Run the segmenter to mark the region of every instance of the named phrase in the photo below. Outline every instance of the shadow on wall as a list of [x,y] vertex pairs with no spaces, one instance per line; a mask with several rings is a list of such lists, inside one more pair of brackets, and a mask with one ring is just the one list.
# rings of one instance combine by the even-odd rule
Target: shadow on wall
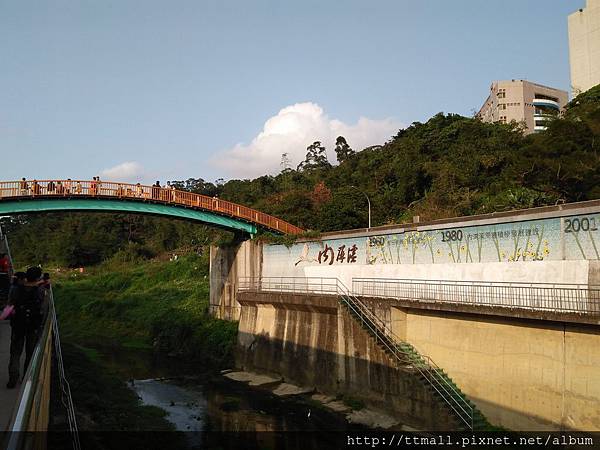
[[[449,413],[443,402],[430,391],[414,372],[398,370],[388,365],[379,363],[360,357],[360,351],[354,358],[278,339],[272,339],[265,335],[256,335],[240,332],[238,336],[238,347],[236,353],[236,365],[243,370],[281,375],[286,381],[303,386],[313,387],[319,391],[331,395],[343,394],[362,399],[370,406],[392,412],[405,424],[420,429],[456,430],[460,428],[458,421]],[[383,353],[377,356],[388,358],[379,348],[370,348],[369,351]]]
[[[451,413],[449,407],[420,376],[415,369],[396,369],[389,360],[389,364],[373,361],[373,357],[385,359],[387,355],[378,348],[373,348],[370,344],[366,355],[357,350],[355,357],[327,351],[278,339],[272,339],[266,334],[258,335],[240,332],[238,336],[238,346],[236,352],[236,366],[243,370],[281,376],[288,382],[302,386],[313,387],[320,392],[334,396],[339,394],[348,395],[362,400],[370,407],[381,409],[398,417],[403,424],[422,430],[446,431],[464,429],[464,425]],[[545,419],[477,398],[469,398],[483,410],[494,410],[498,416],[510,415],[512,421],[520,419],[527,423],[537,423],[536,430],[558,430],[560,426]],[[383,354],[375,355],[368,352],[379,352]]]

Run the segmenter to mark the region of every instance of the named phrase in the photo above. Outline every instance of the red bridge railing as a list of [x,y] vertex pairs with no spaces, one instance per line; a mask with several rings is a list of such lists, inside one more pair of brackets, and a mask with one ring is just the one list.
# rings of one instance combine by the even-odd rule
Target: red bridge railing
[[162,203],[204,210],[254,223],[265,228],[286,234],[298,234],[304,231],[300,228],[278,218],[244,206],[217,198],[171,188],[114,182],[77,180],[28,180],[26,181],[10,181],[0,182],[0,201],[9,199],[14,200],[22,199],[63,197],[72,198],[80,197],[91,198],[98,198],[127,199]]

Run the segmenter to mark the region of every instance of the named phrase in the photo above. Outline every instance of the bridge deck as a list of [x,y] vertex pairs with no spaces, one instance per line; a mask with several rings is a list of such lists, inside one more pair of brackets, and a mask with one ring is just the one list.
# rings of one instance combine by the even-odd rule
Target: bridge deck
[[0,321],[0,431],[6,430],[12,415],[14,406],[19,392],[19,385],[13,389],[7,389],[6,384],[8,381],[8,366],[10,355],[10,345],[11,329],[9,321]]

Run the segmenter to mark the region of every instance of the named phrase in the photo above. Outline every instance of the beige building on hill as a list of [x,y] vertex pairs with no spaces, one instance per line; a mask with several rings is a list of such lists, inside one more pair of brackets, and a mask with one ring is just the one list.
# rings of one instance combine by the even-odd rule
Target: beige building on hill
[[574,96],[589,89],[594,86],[600,84],[600,0],[587,0],[586,7],[578,10],[568,16],[569,51],[570,67],[572,91]]
[[494,81],[490,88],[490,93],[476,116],[485,122],[494,123],[509,123],[513,121],[525,124],[527,134],[546,129],[545,121],[554,116],[558,115],[568,101],[568,92],[541,85],[524,80]]

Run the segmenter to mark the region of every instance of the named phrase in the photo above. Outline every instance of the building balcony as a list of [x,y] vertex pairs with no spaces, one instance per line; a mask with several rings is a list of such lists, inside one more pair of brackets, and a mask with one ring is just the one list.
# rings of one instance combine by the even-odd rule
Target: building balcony
[[558,110],[560,109],[560,105],[555,101],[547,99],[540,99],[534,98],[532,102],[534,106],[539,107],[549,107]]

